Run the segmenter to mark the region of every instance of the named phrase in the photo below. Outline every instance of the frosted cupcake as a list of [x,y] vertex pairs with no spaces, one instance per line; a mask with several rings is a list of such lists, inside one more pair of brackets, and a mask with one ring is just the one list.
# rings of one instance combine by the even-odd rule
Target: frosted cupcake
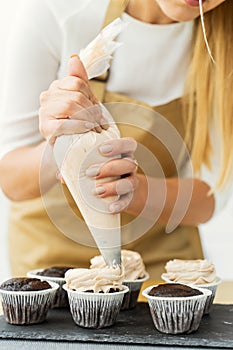
[[99,269],[83,269],[81,268],[68,270],[65,275],[66,284],[62,287],[67,291],[70,306],[70,310],[74,321],[77,325],[88,328],[102,328],[112,326],[116,322],[122,303],[124,294],[128,292],[128,287],[122,285],[123,277],[121,269],[118,267],[107,267]]
[[221,282],[220,278],[216,276],[216,271],[214,265],[209,261],[205,259],[203,260],[199,259],[195,260],[185,260],[175,259],[167,262],[165,266],[166,273],[163,273],[161,277],[164,281],[169,282],[173,282],[187,284],[192,285],[203,288],[209,289],[212,293],[207,299],[204,312],[206,315],[210,310],[216,293],[217,287]]
[[0,285],[0,294],[2,302],[2,305],[4,316],[7,322],[11,324],[15,324],[19,325],[41,323],[46,319],[47,313],[52,304],[56,291],[60,287],[55,283],[50,283],[34,278],[27,278],[23,277],[21,278],[13,278],[8,280],[4,282]]
[[164,284],[148,287],[142,293],[148,300],[151,314],[155,327],[160,332],[169,334],[190,333],[196,331],[200,324],[204,310],[207,297],[212,293],[208,290],[175,283],[170,283],[168,284]]
[[[144,281],[146,281],[149,277],[148,273],[146,272],[144,264],[140,254],[136,252],[128,250],[122,250],[121,253],[122,264],[122,268],[124,272],[124,277],[123,284],[129,288],[129,292],[124,295],[124,297],[121,309],[124,310],[131,309],[135,307],[137,303],[138,296],[140,292],[141,287]],[[91,264],[90,268],[102,268],[106,267],[106,263],[101,255],[91,258]]]
[[65,272],[74,267],[68,266],[54,266],[44,269],[37,269],[29,271],[28,270],[27,276],[33,278],[39,278],[40,280],[44,280],[50,282],[54,282],[58,284],[59,288],[54,298],[54,302],[53,303],[52,308],[61,308],[68,307],[69,305],[67,294],[63,288],[62,287],[65,283]]

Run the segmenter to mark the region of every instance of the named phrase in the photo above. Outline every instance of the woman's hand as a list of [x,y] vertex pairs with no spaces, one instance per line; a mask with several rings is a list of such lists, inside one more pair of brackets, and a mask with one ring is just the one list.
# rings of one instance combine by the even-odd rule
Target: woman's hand
[[101,113],[101,109],[89,86],[87,74],[81,61],[76,55],[70,58],[68,67],[69,69],[69,76],[59,80],[52,82],[48,90],[41,93],[40,98],[41,107],[39,111],[39,119],[40,131],[45,138],[51,143],[53,144],[58,136],[80,133],[84,133],[93,129],[98,132],[101,132],[102,130],[107,128],[106,122]]
[[103,156],[108,157],[120,156],[121,158],[108,161],[105,163],[98,166],[95,165],[87,169],[86,174],[88,176],[93,177],[97,180],[112,177],[116,177],[117,179],[113,181],[97,184],[94,194],[102,198],[118,195],[118,199],[110,204],[109,209],[111,212],[116,213],[123,211],[127,208],[133,196],[133,194],[138,185],[137,172],[137,163],[134,157],[134,153],[137,147],[137,144],[135,140],[131,138],[122,138],[120,139],[108,140],[99,147],[99,151]]

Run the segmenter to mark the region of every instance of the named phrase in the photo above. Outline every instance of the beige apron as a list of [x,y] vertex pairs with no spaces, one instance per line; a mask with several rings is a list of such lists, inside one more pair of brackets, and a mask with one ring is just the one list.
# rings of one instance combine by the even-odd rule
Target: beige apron
[[[25,275],[28,270],[36,268],[47,267],[54,265],[63,265],[83,267],[89,267],[89,259],[100,252],[96,249],[82,244],[88,241],[91,246],[92,240],[86,225],[80,221],[80,214],[71,196],[65,186],[57,184],[42,198],[26,201],[12,203],[10,212],[9,229],[9,243],[11,268],[13,276]],[[154,111],[158,111],[164,117],[183,135],[184,131],[182,120],[182,109],[180,99],[158,107],[152,107],[123,95],[105,91],[106,75],[91,81],[92,88],[99,100],[105,102],[107,107],[118,122],[122,137],[127,136],[132,136],[141,144],[155,155],[162,167],[166,177],[177,176],[174,160],[159,140],[147,131],[137,126],[131,125],[133,119],[142,120],[153,128],[156,124]],[[164,225],[154,224],[147,232],[137,239],[123,247],[137,251],[142,255],[151,278],[158,279],[163,271],[166,261],[174,258],[195,259],[203,257],[199,234],[196,227],[184,226],[179,226],[170,234],[165,233]],[[107,12],[104,25],[120,15],[125,6],[126,1],[112,0]],[[136,218],[123,213],[122,218],[122,226]],[[81,237],[79,240],[80,244],[73,241],[70,237]],[[132,234],[126,230],[122,235]],[[126,125],[127,120],[131,120],[131,124]],[[123,121],[118,117],[124,115]],[[61,232],[68,233],[69,238]],[[129,227],[128,231],[133,230]]]

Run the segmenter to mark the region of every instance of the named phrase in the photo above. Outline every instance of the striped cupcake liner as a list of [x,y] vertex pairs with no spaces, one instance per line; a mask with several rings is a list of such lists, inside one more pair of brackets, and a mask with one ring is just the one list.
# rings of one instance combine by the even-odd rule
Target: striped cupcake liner
[[3,312],[6,322],[19,325],[41,323],[46,319],[47,313],[53,302],[56,292],[59,287],[59,285],[53,282],[49,282],[52,288],[44,290],[36,291],[9,291],[0,289],[0,294],[2,305]]
[[148,301],[152,318],[156,329],[160,332],[170,334],[189,333],[193,332],[197,330],[200,324],[204,310],[207,297],[211,295],[211,291],[206,289],[198,288],[194,288],[199,290],[204,294],[190,297],[162,297],[150,296],[149,293],[154,286],[147,287],[142,293],[148,300]]
[[71,314],[74,321],[77,325],[82,327],[89,328],[102,328],[111,326],[116,323],[117,317],[120,311],[124,295],[124,294],[128,292],[128,287],[124,286],[122,291],[111,293],[99,293],[81,292],[70,290],[64,284],[63,288],[67,291],[70,307]]

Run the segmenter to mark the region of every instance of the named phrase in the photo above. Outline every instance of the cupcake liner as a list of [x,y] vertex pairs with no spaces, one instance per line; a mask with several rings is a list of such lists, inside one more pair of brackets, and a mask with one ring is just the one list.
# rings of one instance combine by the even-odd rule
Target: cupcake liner
[[138,298],[142,284],[149,278],[149,274],[147,273],[144,274],[146,275],[142,278],[132,281],[124,281],[123,284],[129,288],[129,290],[124,296],[121,308],[121,310],[128,310],[133,308],[136,307]]
[[211,295],[211,291],[210,290],[194,287],[204,294],[190,297],[158,297],[149,295],[150,290],[156,286],[151,286],[147,288],[141,293],[148,299],[148,301],[152,318],[156,329],[161,332],[169,334],[190,333],[197,330],[200,324],[204,310],[207,297]]
[[2,303],[2,307],[5,319],[8,323],[13,324],[31,324],[40,323],[44,321],[47,315],[47,313],[52,303],[57,290],[59,287],[57,283],[49,282],[52,288],[43,290],[35,291],[9,291],[0,289],[0,295]]
[[42,272],[44,270],[42,269],[36,269],[34,270],[28,271],[27,276],[27,277],[36,278],[37,278],[43,281],[53,282],[58,284],[60,286],[59,287],[55,295],[54,300],[52,306],[52,308],[65,308],[69,307],[69,303],[67,294],[63,288],[61,287],[66,283],[65,278],[57,277],[45,276],[37,275],[38,272]]
[[[211,310],[212,306],[216,293],[218,285],[223,281],[218,277],[217,277],[215,282],[211,283],[201,284],[188,284],[188,285],[193,287],[194,288],[202,288],[210,290],[212,293],[212,294],[208,296],[206,302],[204,312],[203,314],[208,314]],[[169,279],[162,275],[161,277],[165,282],[170,283],[178,283],[180,282],[175,282]]]
[[217,278],[217,281],[213,283],[209,284],[206,284],[192,285],[192,287],[196,287],[206,289],[211,291],[212,293],[211,295],[207,297],[206,303],[205,305],[204,314],[208,314],[211,310],[216,293],[218,285],[222,282],[220,278]]
[[71,314],[73,319],[76,324],[82,327],[89,328],[102,328],[111,326],[115,323],[120,310],[123,299],[124,294],[128,292],[128,287],[124,286],[122,291],[111,293],[99,293],[81,292],[75,291],[68,289],[66,285],[63,285],[64,290],[66,290],[68,294],[69,301]]

